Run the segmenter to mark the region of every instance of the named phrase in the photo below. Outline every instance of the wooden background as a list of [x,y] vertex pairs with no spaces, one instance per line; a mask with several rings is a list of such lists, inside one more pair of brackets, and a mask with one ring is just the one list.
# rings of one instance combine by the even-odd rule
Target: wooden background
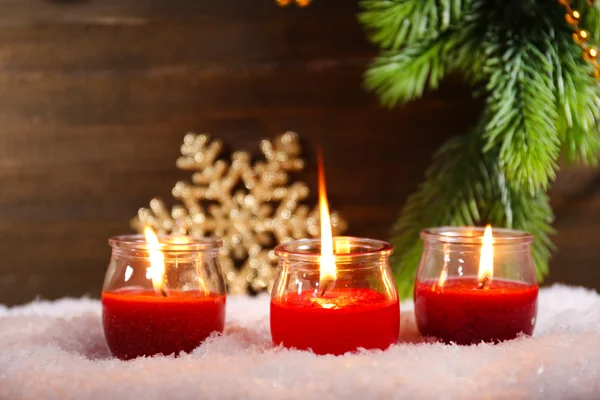
[[[404,200],[419,182],[434,150],[448,137],[464,131],[476,118],[478,106],[459,82],[448,82],[438,91],[402,109],[388,110],[379,108],[375,97],[361,89],[361,76],[376,50],[366,43],[355,17],[359,7],[349,0],[321,0],[306,9],[277,7],[272,0],[169,1],[165,0],[0,0],[0,303],[17,304],[39,297],[48,298],[99,294],[110,251],[106,241],[109,236],[130,231],[129,219],[155,195],[168,200],[175,180],[188,177],[174,167],[182,137],[189,130],[212,132],[235,149],[256,150],[260,139],[291,129],[301,133],[310,167],[299,177],[315,187],[314,153],[310,149],[318,142],[323,144],[326,157],[330,202],[350,221],[350,234],[385,238]],[[551,195],[557,212],[557,251],[548,283],[557,281],[600,288],[599,255],[600,235],[600,175],[598,171],[572,168],[561,173]]]

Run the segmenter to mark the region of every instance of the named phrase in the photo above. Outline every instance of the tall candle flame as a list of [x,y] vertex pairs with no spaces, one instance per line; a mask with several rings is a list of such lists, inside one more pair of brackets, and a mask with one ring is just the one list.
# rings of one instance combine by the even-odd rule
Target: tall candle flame
[[320,218],[321,238],[320,274],[320,287],[323,288],[329,281],[335,281],[337,274],[333,246],[333,237],[328,202],[326,192],[325,178],[322,153],[319,148],[318,157],[319,199]]
[[483,238],[482,239],[478,277],[480,287],[484,287],[492,281],[494,273],[494,254],[492,229],[491,225],[488,224],[485,229]]
[[165,293],[163,288],[164,282],[165,267],[164,254],[159,249],[159,240],[156,234],[152,228],[148,226],[144,226],[144,233],[150,260],[150,267],[147,268],[146,275],[147,278],[152,279],[153,286],[155,291],[158,295],[164,295]]

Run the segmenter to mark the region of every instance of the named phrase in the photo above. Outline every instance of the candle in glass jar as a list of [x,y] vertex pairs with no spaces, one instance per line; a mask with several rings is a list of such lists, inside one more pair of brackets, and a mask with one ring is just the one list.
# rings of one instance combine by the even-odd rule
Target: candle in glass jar
[[427,242],[415,286],[415,316],[419,330],[425,336],[435,337],[445,342],[466,345],[483,342],[497,342],[516,338],[519,334],[532,335],[537,315],[538,287],[529,250],[532,236],[522,232],[501,229],[497,238],[493,238],[491,227],[487,227],[483,236],[476,236],[482,231],[474,228],[441,228],[424,231],[422,236]]
[[399,327],[399,306],[397,293],[389,265],[389,256],[393,250],[389,243],[375,240],[347,237],[332,237],[321,156],[319,158],[319,188],[321,227],[321,239],[301,240],[276,246],[275,253],[279,257],[280,271],[272,292],[270,321],[272,338],[275,343],[286,347],[312,351],[317,354],[342,354],[362,348],[369,349],[385,349],[398,341]]
[[214,332],[223,332],[225,317],[225,289],[218,260],[217,252],[222,242],[215,240],[198,240],[184,237],[166,238],[162,243],[149,227],[144,238],[137,235],[116,237],[109,240],[113,251],[102,294],[102,317],[105,336],[111,353],[117,358],[127,359],[158,354],[166,355],[192,351]]

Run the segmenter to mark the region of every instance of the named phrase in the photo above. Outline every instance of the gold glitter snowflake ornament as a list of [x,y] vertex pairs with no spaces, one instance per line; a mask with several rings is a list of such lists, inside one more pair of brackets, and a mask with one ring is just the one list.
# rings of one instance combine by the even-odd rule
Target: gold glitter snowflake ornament
[[[191,183],[178,181],[172,192],[173,196],[183,204],[174,205],[170,212],[160,199],[151,200],[149,208],[141,208],[132,223],[133,227],[141,232],[144,225],[149,225],[161,234],[177,234],[197,237],[214,236],[222,239],[224,243],[221,253],[221,262],[229,293],[244,293],[270,290],[277,274],[273,249],[276,244],[299,238],[320,235],[318,207],[312,208],[302,203],[309,195],[308,186],[303,182],[290,180],[290,174],[304,169],[304,161],[300,158],[301,150],[297,133],[287,132],[270,141],[264,139],[260,145],[262,155],[261,159],[254,161],[248,152],[233,152],[230,162],[220,158],[223,146],[219,140],[211,140],[208,134],[186,134],[181,150],[182,156],[176,161],[179,169],[193,171]],[[334,235],[342,232],[347,224],[333,211],[331,218]]]

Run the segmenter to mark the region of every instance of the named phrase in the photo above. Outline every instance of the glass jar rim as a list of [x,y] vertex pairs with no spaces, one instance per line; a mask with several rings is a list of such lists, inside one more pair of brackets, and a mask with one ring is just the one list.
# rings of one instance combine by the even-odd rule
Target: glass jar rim
[[[421,231],[420,236],[425,242],[433,242],[457,244],[462,244],[466,245],[473,244],[481,245],[483,242],[483,238],[485,227],[480,227],[462,226],[458,227],[450,226],[438,227],[425,229]],[[492,228],[492,233],[494,245],[509,244],[528,244],[534,241],[534,236],[528,232],[504,228]]]
[[[189,236],[179,235],[158,235],[159,244],[150,244],[146,242],[145,237],[141,234],[131,234],[129,235],[120,235],[109,238],[108,243],[113,249],[126,250],[141,250],[145,251],[152,250],[158,250],[162,252],[192,252],[218,250],[223,244],[222,240],[210,237],[204,238],[197,238]],[[186,237],[187,242],[183,243],[177,242],[177,238]]]
[[[360,251],[355,251],[340,253],[334,253],[334,261],[341,263],[353,261],[357,258],[374,257],[385,257],[390,255],[393,251],[393,246],[389,243],[381,240],[346,236],[338,236],[333,237],[334,249],[336,248],[336,243],[346,241],[360,248]],[[276,246],[274,251],[276,256],[287,258],[299,261],[314,262],[319,262],[321,255],[320,251],[321,241],[320,237],[319,238],[303,239],[295,240],[280,244]]]

